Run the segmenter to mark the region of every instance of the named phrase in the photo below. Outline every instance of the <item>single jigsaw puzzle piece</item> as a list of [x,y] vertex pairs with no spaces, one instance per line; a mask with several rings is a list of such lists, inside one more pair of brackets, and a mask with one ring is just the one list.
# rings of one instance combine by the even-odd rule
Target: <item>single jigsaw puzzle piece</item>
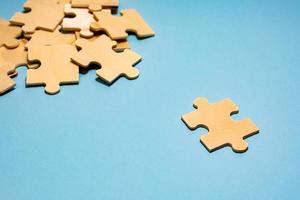
[[20,27],[12,26],[11,26],[9,22],[1,18],[0,19],[0,47],[4,46],[8,48],[15,48],[19,45],[20,41],[20,40],[16,39],[22,35],[22,30]]
[[95,21],[93,14],[90,13],[88,9],[82,8],[73,8],[72,9],[71,4],[65,4],[65,12],[66,16],[76,16],[72,18],[64,18],[62,24],[63,30],[70,31],[80,31],[80,33],[81,37],[88,38],[89,38],[93,37],[94,33],[90,31],[90,24]]
[[62,33],[60,30],[61,27],[59,25],[56,30],[53,32],[46,31],[42,30],[38,30],[30,36],[31,38],[27,44],[26,45],[26,49],[27,49],[33,46],[53,45],[66,44],[72,44],[75,42],[76,38],[74,34],[72,33]]
[[79,70],[78,66],[72,63],[70,58],[77,54],[76,46],[71,45],[54,45],[50,46],[33,46],[28,49],[28,60],[33,62],[40,61],[41,64],[39,68],[35,69],[29,69],[27,72],[26,86],[36,86],[45,85],[45,91],[49,94],[55,94],[59,92],[61,84],[75,84],[79,82]]
[[138,38],[143,38],[150,37],[155,35],[154,31],[151,28],[144,20],[138,12],[134,9],[128,9],[126,10],[122,10],[121,12],[121,16],[116,16],[112,15],[110,10],[103,10],[98,12],[94,12],[95,17],[99,21],[91,23],[91,29],[94,31],[104,31],[114,40],[123,40],[127,38],[128,37],[128,33],[126,32],[130,32],[136,34]]
[[105,81],[109,84],[112,84],[118,77],[123,76],[127,77],[129,79],[134,79],[138,77],[139,73],[137,69],[133,67],[136,64],[142,59],[141,56],[130,50],[126,49],[124,52],[120,53],[115,52],[112,48],[116,46],[116,42],[112,40],[104,34],[93,41],[91,41],[84,39],[80,39],[76,41],[76,46],[82,48],[77,55],[72,58],[73,61],[83,67],[88,67],[90,63],[95,63],[101,65],[101,69],[97,70],[97,74],[101,79]]
[[101,9],[108,9],[117,10],[119,4],[119,0],[72,0],[72,7],[79,8],[88,8],[91,12],[103,10]]
[[47,1],[28,0],[23,6],[25,10],[25,13],[16,13],[10,20],[11,24],[16,25],[22,26],[22,30],[26,33],[24,34],[33,33],[36,29],[41,29],[49,31],[54,31],[58,25],[59,25],[63,18],[64,17],[63,6],[62,4],[59,4],[52,1],[46,2]]
[[[122,52],[126,49],[131,49],[130,45],[128,41],[129,40],[120,40],[115,42],[117,42],[117,45],[114,47],[112,48],[117,52]],[[94,41],[95,40],[103,34],[96,34],[91,38],[89,38],[90,41]],[[79,32],[75,32],[76,39],[78,39],[83,38],[81,37]]]
[[244,152],[248,149],[248,145],[244,139],[258,133],[259,130],[256,126],[250,119],[246,119],[238,121],[231,120],[231,115],[238,113],[239,109],[230,99],[226,99],[219,102],[210,104],[207,99],[203,98],[197,98],[194,102],[194,106],[196,109],[196,111],[183,115],[182,118],[183,122],[192,130],[201,127],[205,128],[209,131],[207,135],[203,135],[200,139],[202,144],[211,152],[226,146],[230,146],[234,152],[240,153]]

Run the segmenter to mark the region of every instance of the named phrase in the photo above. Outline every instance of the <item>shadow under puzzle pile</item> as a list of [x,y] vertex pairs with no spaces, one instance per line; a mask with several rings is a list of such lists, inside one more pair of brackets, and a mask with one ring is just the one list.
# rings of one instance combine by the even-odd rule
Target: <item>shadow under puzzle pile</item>
[[15,87],[15,83],[12,78],[17,75],[16,68],[20,66],[27,66],[26,86],[45,86],[45,91],[49,94],[57,94],[60,90],[60,85],[65,84],[79,84],[79,68],[87,68],[92,64],[96,64],[101,68],[96,71],[98,77],[108,84],[112,84],[119,77],[124,76],[129,79],[136,79],[139,75],[139,71],[134,67],[143,57],[131,50],[127,39],[128,35],[127,32],[133,33],[139,38],[144,38],[154,36],[153,31],[136,10],[132,9],[120,10],[121,16],[114,15],[118,10],[119,0],[29,0],[23,5],[24,13],[17,13],[8,21],[0,18],[0,95],[10,91]]

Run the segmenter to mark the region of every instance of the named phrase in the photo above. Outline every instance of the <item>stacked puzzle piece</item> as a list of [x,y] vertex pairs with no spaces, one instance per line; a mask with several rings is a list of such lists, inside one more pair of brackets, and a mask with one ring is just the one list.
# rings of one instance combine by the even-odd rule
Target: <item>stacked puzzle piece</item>
[[96,71],[98,77],[105,81],[107,84],[111,84],[120,77],[124,76],[129,79],[136,79],[139,75],[139,71],[134,67],[142,58],[140,55],[130,50],[130,46],[127,40],[128,33],[133,33],[139,38],[145,38],[155,36],[153,31],[136,10],[133,9],[121,10],[121,16],[114,15],[118,10],[119,0],[29,0],[23,5],[24,12],[15,14],[9,22],[0,18],[0,94],[6,93],[16,86],[12,78],[17,75],[16,68],[20,66],[27,66],[26,86],[45,86],[46,93],[51,94],[57,94],[60,90],[60,85],[65,84],[79,84],[79,68],[88,68],[90,64],[96,64],[101,68]]

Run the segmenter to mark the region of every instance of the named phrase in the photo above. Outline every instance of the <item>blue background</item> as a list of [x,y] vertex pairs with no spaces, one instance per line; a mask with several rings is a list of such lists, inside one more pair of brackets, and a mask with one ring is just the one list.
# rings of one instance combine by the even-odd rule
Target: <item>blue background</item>
[[[0,97],[0,199],[11,200],[93,200],[106,199],[111,200],[184,199],[299,199],[300,173],[300,106],[299,102],[300,70],[300,1],[286,0],[192,0],[188,1],[160,0],[139,1],[121,0],[120,8],[137,8],[156,32],[156,37],[140,41],[131,35],[130,40],[133,50],[142,55],[144,60],[136,66],[140,71],[140,78],[134,81],[129,81],[123,78],[110,87],[95,81],[95,70],[81,76],[80,85],[61,87],[61,92],[54,96],[46,95],[42,87],[25,88],[26,68],[18,68],[17,89]],[[192,111],[192,101],[199,96],[203,96],[214,102],[230,96],[240,108],[240,113],[233,119],[251,118],[261,130],[259,135],[248,138],[249,150],[243,154],[233,153],[229,147],[209,154],[199,142],[199,135],[207,133],[202,128],[192,132],[181,122],[180,115]],[[1,0],[0,12],[2,17],[8,19],[17,11],[21,11],[22,0]]]

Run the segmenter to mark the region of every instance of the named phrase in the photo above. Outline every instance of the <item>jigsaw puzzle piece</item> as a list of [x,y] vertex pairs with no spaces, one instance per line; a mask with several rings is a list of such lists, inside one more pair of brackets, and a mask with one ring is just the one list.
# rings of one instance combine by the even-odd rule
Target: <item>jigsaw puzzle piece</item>
[[230,115],[238,113],[238,107],[230,99],[226,99],[216,103],[210,104],[207,99],[203,98],[197,98],[194,102],[194,106],[196,110],[190,113],[183,115],[182,118],[183,122],[192,130],[201,127],[205,128],[209,131],[208,134],[200,137],[201,143],[211,152],[216,150],[225,146],[230,146],[233,150],[235,152],[241,153],[246,151],[248,148],[248,144],[244,140],[246,138],[258,133],[259,130],[256,126],[250,119],[246,119],[238,121],[233,121]]
[[138,38],[143,38],[150,37],[155,35],[154,31],[151,28],[144,20],[138,12],[134,9],[128,9],[126,10],[122,10],[121,12],[121,16],[116,16],[112,15],[110,10],[103,10],[98,12],[94,12],[95,17],[99,21],[91,23],[91,29],[94,31],[104,31],[114,40],[123,40],[127,38],[128,37],[128,33],[126,32],[130,32],[136,34]]
[[91,12],[103,10],[101,9],[108,9],[117,10],[119,4],[119,0],[72,0],[72,7],[81,8],[88,8]]
[[76,65],[71,62],[71,58],[77,53],[76,47],[71,45],[54,45],[50,46],[33,46],[28,49],[28,60],[33,62],[40,61],[41,63],[40,67],[36,69],[28,69],[27,74],[26,86],[36,86],[45,85],[45,91],[49,94],[57,94],[60,90],[60,84],[74,84],[79,82],[79,69]]
[[19,27],[14,26],[10,26],[10,24],[9,22],[5,20],[0,18],[0,36],[1,34],[0,41],[0,47],[4,46],[8,48],[15,48],[19,45],[20,41],[20,40],[16,39],[21,36],[22,32],[22,29]]
[[11,24],[16,25],[22,26],[22,30],[26,33],[24,34],[32,33],[37,29],[41,29],[49,31],[54,31],[58,25],[59,25],[63,18],[64,17],[63,6],[62,4],[59,4],[52,1],[46,2],[47,1],[28,0],[23,6],[26,12],[24,13],[16,13],[10,20]]
[[88,9],[80,8],[73,8],[72,9],[71,4],[66,4],[65,7],[65,12],[66,16],[76,16],[72,18],[64,18],[62,24],[63,29],[67,31],[80,31],[80,33],[81,37],[88,38],[89,38],[93,37],[94,33],[90,31],[90,24],[93,22],[95,22],[95,20],[93,16],[89,11]]
[[59,25],[54,32],[51,32],[42,30],[38,30],[34,33],[30,35],[31,39],[30,40],[26,45],[26,49],[27,49],[33,46],[53,45],[66,44],[72,44],[75,42],[76,38],[74,34],[70,33],[62,33],[60,30],[61,27]]
[[[115,52],[112,48],[116,46],[116,42],[112,40],[104,34],[93,41],[91,41],[84,39],[80,39],[76,41],[76,46],[82,48],[77,55],[72,58],[73,61],[83,67],[87,67],[89,64],[94,63],[101,65],[101,69],[97,70],[97,74],[101,79],[105,81],[109,84],[112,84],[118,77],[123,76],[129,79],[134,79],[138,77],[139,73],[137,69],[133,67],[136,64],[142,59],[141,56],[130,50],[126,49],[124,52],[120,53]],[[94,53],[97,52],[97,54]]]

